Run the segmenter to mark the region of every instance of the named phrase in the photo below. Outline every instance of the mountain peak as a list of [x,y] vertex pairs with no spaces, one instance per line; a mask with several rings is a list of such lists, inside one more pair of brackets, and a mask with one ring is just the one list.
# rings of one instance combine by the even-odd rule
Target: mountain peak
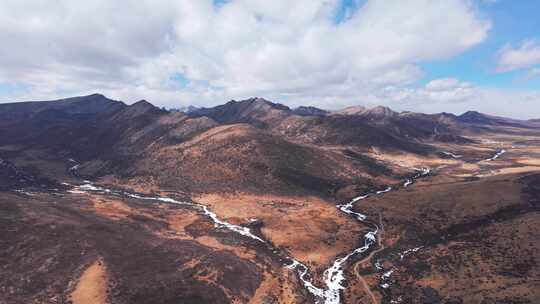
[[269,101],[263,98],[257,97],[253,97],[246,100],[239,102],[247,102],[252,104],[253,105],[261,107],[268,106],[272,108],[278,109],[281,110],[290,111],[290,108],[282,104]]
[[135,117],[149,113],[159,113],[163,112],[160,109],[149,102],[145,100],[140,100],[131,105],[130,105],[124,109],[120,114],[124,117],[131,118]]
[[469,111],[468,111],[460,115],[460,117],[475,116],[487,116],[477,111],[471,110]]
[[492,123],[492,117],[489,116],[485,114],[481,113],[477,111],[468,111],[458,116],[458,120],[462,122],[473,123],[477,123],[488,124]]
[[87,97],[92,98],[107,98],[106,96],[100,93],[94,93],[89,95],[85,96]]
[[131,105],[131,106],[142,107],[140,106],[149,107],[155,107],[154,105],[147,101],[143,99],[141,100],[140,100]]
[[206,116],[213,119],[218,122],[223,123],[229,123],[253,121],[258,121],[262,124],[264,124],[266,120],[287,115],[291,112],[290,108],[284,105],[278,103],[274,103],[259,97],[255,97],[239,101],[232,100],[224,104],[209,108],[202,108],[189,113],[190,116],[195,117]]

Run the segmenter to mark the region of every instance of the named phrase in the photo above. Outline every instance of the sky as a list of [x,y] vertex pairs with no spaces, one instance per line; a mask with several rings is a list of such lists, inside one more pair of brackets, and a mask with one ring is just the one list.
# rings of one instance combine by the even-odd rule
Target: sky
[[518,118],[540,118],[540,1],[480,0],[215,0],[127,0],[121,1],[95,0],[89,1],[1,0],[0,8],[0,102],[52,99],[97,93],[131,104],[143,98],[159,106],[177,108],[189,105],[210,106],[257,96],[291,106],[310,105],[332,110],[354,105],[372,106],[383,105],[401,111],[461,113],[470,110]]

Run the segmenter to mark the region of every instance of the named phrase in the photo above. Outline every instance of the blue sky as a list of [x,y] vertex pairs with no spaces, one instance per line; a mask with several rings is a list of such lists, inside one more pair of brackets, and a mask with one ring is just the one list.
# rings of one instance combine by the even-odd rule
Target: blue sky
[[458,113],[470,110],[523,118],[540,117],[540,17],[540,1],[476,0],[384,0],[278,0],[268,1],[236,0],[160,1],[159,5],[143,1],[125,0],[127,4],[113,1],[97,0],[87,3],[64,0],[45,6],[38,0],[5,0],[0,3],[0,40],[11,48],[0,48],[0,101],[44,100],[98,92],[129,103],[145,98],[158,106],[179,107],[188,105],[209,106],[256,96],[293,106],[310,105],[333,109],[354,105],[374,106],[383,105],[399,110]]
[[537,15],[540,11],[540,1],[510,1],[500,0],[495,2],[487,1],[479,4],[481,10],[492,22],[492,27],[486,40],[462,54],[448,60],[424,63],[420,64],[426,72],[426,76],[422,81],[426,83],[433,79],[448,77],[455,77],[479,85],[490,87],[514,89],[540,89],[540,76],[530,80],[524,80],[527,70],[522,70],[505,73],[496,73],[494,63],[497,51],[507,44],[517,46],[525,40],[532,39],[540,40],[540,19]]
[[359,9],[364,3],[365,5],[365,0],[343,0],[339,5],[337,12],[335,16],[335,22],[338,23],[342,22],[349,17],[349,14],[353,13]]

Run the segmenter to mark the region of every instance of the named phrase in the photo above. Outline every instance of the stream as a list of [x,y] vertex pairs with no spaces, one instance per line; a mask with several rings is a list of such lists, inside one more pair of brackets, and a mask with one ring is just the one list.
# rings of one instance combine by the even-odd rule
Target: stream
[[110,195],[123,196],[143,200],[158,201],[168,203],[192,207],[198,210],[213,221],[215,226],[221,228],[225,228],[232,231],[260,242],[265,243],[267,242],[251,232],[250,228],[228,223],[218,218],[219,217],[205,205],[195,203],[180,201],[168,197],[152,196],[146,196],[124,191],[113,190],[97,186],[86,180],[85,183],[78,186],[74,186],[73,190],[67,190],[71,193],[78,194],[91,192]]
[[[377,260],[375,266],[378,270],[383,272],[380,278],[379,287],[384,290],[390,288],[391,284],[390,280],[391,276],[397,269],[394,267],[385,270],[382,266],[379,259]],[[398,253],[397,254],[401,262],[404,258],[415,253],[423,248],[423,246],[418,246],[420,247],[411,248]],[[496,152],[493,156],[487,159],[477,161],[478,164],[484,161],[493,161],[497,159],[507,152],[506,150],[502,149]],[[457,155],[452,153],[443,151],[442,153],[456,159],[462,157],[461,155]],[[406,180],[403,186],[406,187],[413,183],[414,178],[418,178],[418,175],[412,178]],[[389,303],[397,304],[402,302],[402,297],[400,296],[396,299],[391,299]],[[418,173],[423,175],[423,172]],[[420,170],[419,168],[415,170]]]
[[451,156],[449,157],[456,159],[462,158],[462,155],[455,154],[451,152],[444,151],[440,151],[443,152],[441,153],[447,156]]
[[[324,270],[324,280],[325,288],[318,287],[313,283],[309,269],[306,265],[284,253],[265,240],[251,232],[251,230],[247,227],[231,224],[221,219],[205,205],[191,202],[180,201],[169,197],[155,196],[151,196],[119,190],[111,189],[96,185],[85,179],[81,185],[73,185],[64,183],[65,186],[70,186],[73,188],[67,192],[75,194],[94,193],[108,195],[128,197],[141,200],[156,201],[190,207],[196,209],[205,216],[213,221],[215,226],[219,228],[224,228],[249,238],[265,244],[273,252],[277,254],[282,258],[290,263],[284,267],[297,270],[299,278],[303,285],[316,299],[316,303],[333,304],[337,304],[341,303],[341,290],[346,288],[342,285],[345,280],[344,271],[344,266],[351,257],[368,251],[371,247],[377,243],[377,235],[379,231],[377,224],[367,220],[367,216],[361,213],[353,211],[354,204],[371,196],[384,194],[393,190],[392,186],[381,190],[373,191],[351,199],[348,203],[335,206],[341,211],[346,214],[351,216],[371,228],[368,232],[363,235],[363,245],[357,248],[346,255],[335,260],[328,269]],[[432,172],[428,169],[416,169],[418,173],[404,182],[403,186],[407,187],[418,178],[429,175]],[[77,175],[77,170],[80,166],[77,162],[70,160],[74,165],[68,169],[72,174]]]
[[505,153],[506,153],[506,150],[502,149],[503,150],[498,151],[495,155],[490,158],[489,158],[484,161],[493,161],[500,157],[501,156]]
[[[309,268],[305,265],[294,259],[292,264],[286,267],[297,270],[300,278],[304,286],[316,299],[316,303],[333,304],[337,304],[341,303],[341,290],[346,288],[341,284],[345,281],[344,270],[344,265],[351,257],[368,251],[373,245],[377,244],[377,235],[379,231],[378,225],[368,220],[366,215],[352,210],[355,204],[360,201],[366,199],[371,196],[384,194],[393,190],[392,186],[385,189],[372,192],[351,199],[348,203],[335,206],[341,211],[351,216],[371,228],[368,232],[363,235],[363,245],[357,248],[343,257],[336,259],[329,268],[324,271],[324,280],[325,288],[321,288],[314,285],[312,281],[309,277]],[[416,179],[429,175],[432,171],[429,169],[415,169],[419,172],[404,182],[403,186],[406,187],[414,183]]]
[[[303,285],[314,297],[317,304],[341,304],[341,291],[346,288],[342,285],[345,280],[344,271],[344,266],[351,257],[364,253],[377,244],[377,236],[379,232],[379,228],[377,224],[368,220],[367,215],[353,211],[354,205],[359,202],[372,196],[384,194],[393,190],[392,186],[381,190],[377,190],[355,197],[345,204],[335,206],[341,211],[357,220],[371,229],[363,235],[363,245],[359,247],[342,257],[336,259],[324,272],[324,288],[318,287],[314,284],[308,266],[289,256],[281,257],[290,262],[285,268],[297,270],[299,278]],[[97,186],[85,180],[83,185],[74,186],[70,193],[85,193],[92,192],[104,194],[129,197],[142,200],[158,201],[192,207],[198,210],[213,221],[216,227],[224,228],[267,245],[274,253],[281,252],[269,243],[260,237],[252,233],[249,228],[228,223],[220,218],[205,205],[189,202],[179,201],[168,197],[154,196],[149,196],[123,191],[109,189]],[[432,170],[425,168],[414,168],[418,173],[404,181],[403,187],[407,187],[413,184],[415,180],[430,175]],[[382,274],[380,287],[386,290],[390,285],[385,282],[396,269],[390,269]],[[400,254],[401,259],[410,254],[418,251],[421,247],[407,250]],[[484,161],[491,161],[497,159],[507,151],[501,149],[492,157]],[[69,159],[75,164],[68,170],[75,175],[79,165],[76,161]]]

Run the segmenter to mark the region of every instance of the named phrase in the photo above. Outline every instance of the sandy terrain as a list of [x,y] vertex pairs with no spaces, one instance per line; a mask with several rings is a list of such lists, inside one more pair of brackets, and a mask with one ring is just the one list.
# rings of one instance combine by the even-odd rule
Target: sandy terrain
[[84,271],[77,284],[74,291],[71,294],[71,299],[74,304],[107,304],[107,277],[106,268],[102,261],[97,260]]

